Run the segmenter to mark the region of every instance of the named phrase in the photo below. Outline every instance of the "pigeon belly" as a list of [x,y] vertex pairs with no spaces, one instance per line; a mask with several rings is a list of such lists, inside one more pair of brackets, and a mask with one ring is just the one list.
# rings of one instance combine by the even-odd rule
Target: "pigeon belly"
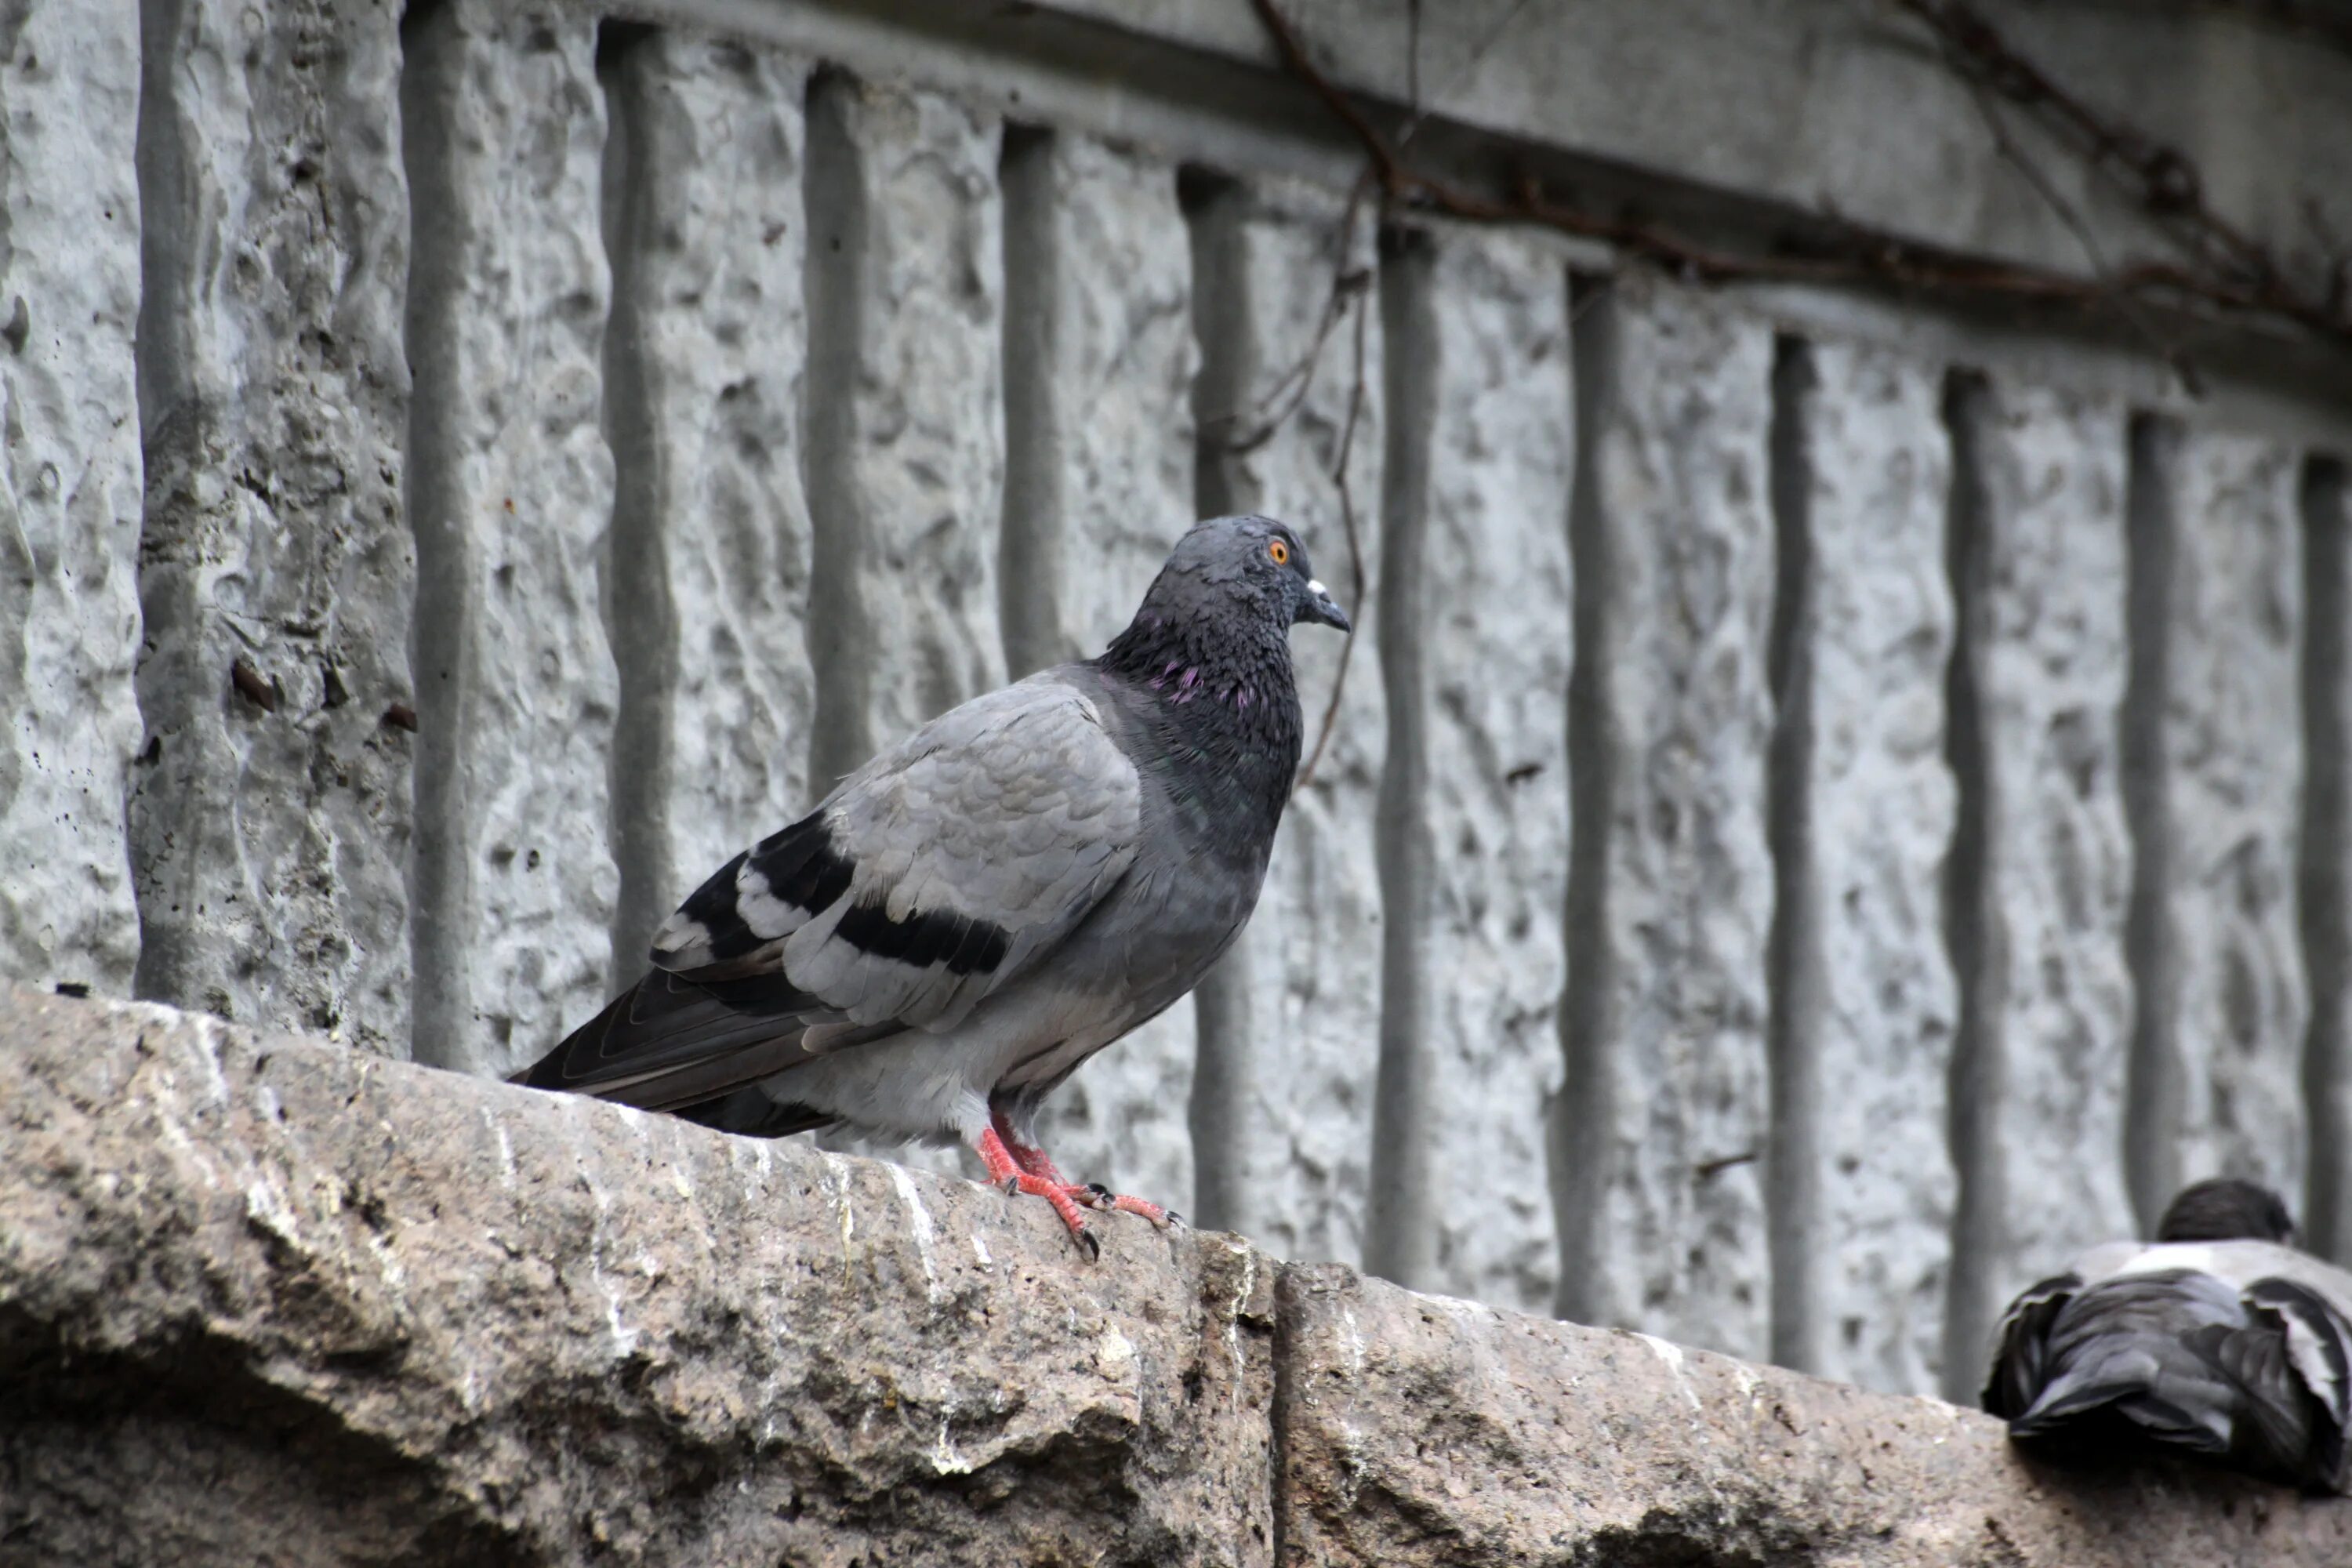
[[1075,1050],[1078,1060],[1116,1038],[1133,1025],[1102,993],[1091,997],[1034,980],[1017,984],[983,1002],[954,1027],[936,1034],[917,1029],[801,1065],[763,1082],[761,1089],[778,1102],[805,1105],[868,1132],[940,1142],[973,1140],[990,1126],[989,1097],[1016,1064],[1046,1051],[1059,1054]]
[[1133,871],[1056,952],[1050,972],[1024,977],[982,1003],[952,1028],[935,1033],[918,1029],[800,1065],[762,1082],[761,1089],[779,1102],[803,1105],[869,1131],[930,1142],[971,1141],[989,1127],[991,1097],[1010,1089],[1033,1105],[1087,1058],[1184,997],[1223,954],[1248,919],[1262,882],[1264,861],[1257,877],[1221,896],[1206,893],[1198,879],[1163,868]]

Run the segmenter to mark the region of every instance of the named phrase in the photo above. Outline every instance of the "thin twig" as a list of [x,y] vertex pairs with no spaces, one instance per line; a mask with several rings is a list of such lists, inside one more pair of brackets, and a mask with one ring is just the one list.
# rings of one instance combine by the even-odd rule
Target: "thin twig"
[[[2011,165],[2074,235],[2095,275],[2106,276],[2111,270],[2095,235],[2082,215],[2014,140],[1983,81],[1971,80],[1969,85],[1973,100],[2000,155]],[[2184,390],[2193,396],[2202,396],[2203,381],[2184,351],[2157,330],[2126,294],[2116,297],[2116,311],[2174,371]]]
[[[1366,327],[1370,296],[1366,291],[1357,297],[1353,334],[1353,364],[1349,401],[1332,471],[1349,554],[1356,614],[1360,620],[1366,611],[1369,584],[1349,475],[1353,443],[1366,397]],[[1352,635],[1343,639],[1339,662],[1315,746],[1294,784],[1294,795],[1304,790],[1311,781],[1336,727],[1356,636]]]
[[1409,145],[1416,132],[1426,121],[1434,104],[1449,100],[1465,85],[1509,26],[1526,8],[1530,0],[1514,0],[1475,47],[1445,87],[1426,103],[1421,102],[1416,86],[1412,95],[1414,100],[1413,111],[1395,140],[1400,152]]
[[2341,336],[2352,329],[2333,301],[2309,296],[2293,285],[2284,269],[2260,243],[2214,211],[2206,199],[2201,174],[2189,156],[2131,123],[2095,110],[2036,63],[2017,51],[1983,15],[1962,0],[1891,0],[1898,8],[1922,20],[1937,37],[1956,70],[2018,105],[2077,150],[2093,171],[2112,182],[2186,252],[2211,271],[2185,279],[2190,290],[2212,302],[2284,317],[2317,332]]

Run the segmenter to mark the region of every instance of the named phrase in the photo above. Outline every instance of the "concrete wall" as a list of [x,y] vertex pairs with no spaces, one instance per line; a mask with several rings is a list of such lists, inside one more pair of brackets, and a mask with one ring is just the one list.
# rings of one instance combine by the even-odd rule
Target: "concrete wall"
[[[630,977],[652,924],[728,852],[777,826],[889,736],[1011,674],[1099,647],[1194,513],[1263,507],[1298,523],[1358,623],[1332,741],[1286,821],[1256,921],[1201,995],[1079,1072],[1047,1121],[1065,1166],[1244,1231],[1281,1255],[1911,1392],[1968,1392],[1997,1305],[2074,1247],[2132,1228],[2178,1180],[2229,1169],[2302,1191],[2320,1245],[2352,1254],[2347,614],[2339,367],[2305,348],[2212,336],[2201,400],[2135,339],[1853,292],[1696,287],[1556,236],[1434,222],[1351,197],[1346,138],[1270,58],[1244,0],[989,10],[929,4],[411,5],[152,5],[102,37],[68,0],[35,0],[6,45],[0,565],[0,968],[16,980],[154,998],[479,1074],[528,1060]],[[1571,29],[1530,14],[1427,16],[1428,157],[1462,170],[1523,154],[1626,180],[1706,235],[1815,205],[1989,255],[2072,266],[1918,37],[1825,0],[1784,0],[1750,37],[1612,3]],[[2237,118],[2301,146],[2326,196],[2352,65],[2244,21],[2152,25],[2116,65],[2094,6],[2019,26],[2128,108],[2136,61],[2200,93],[2193,137],[2222,206],[2283,246],[2273,158],[2233,155]],[[1298,11],[1335,72],[1397,112],[1403,5]],[[1857,159],[1859,110],[1911,93],[1885,158],[1944,171],[1965,200],[1924,210]],[[1635,113],[1708,63],[1741,86],[1678,117]],[[1336,638],[1299,640],[1311,732],[1340,670]],[[2136,245],[2132,214],[2094,205],[2102,244]]]

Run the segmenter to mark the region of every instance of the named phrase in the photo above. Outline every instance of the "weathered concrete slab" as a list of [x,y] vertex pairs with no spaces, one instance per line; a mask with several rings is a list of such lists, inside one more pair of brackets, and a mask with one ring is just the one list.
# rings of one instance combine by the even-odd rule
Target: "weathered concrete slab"
[[2168,1465],[2090,1477],[2021,1464],[1987,1417],[1742,1364],[1622,1331],[1588,1330],[1360,1280],[1344,1268],[1277,1266],[1234,1237],[1114,1221],[1099,1265],[1079,1262],[1048,1211],[975,1184],[394,1062],[148,1005],[74,1002],[21,988],[0,994],[0,1531],[12,1562],[898,1563],[1088,1561],[1109,1563],[1769,1562],[2109,1567],[2335,1563],[2352,1552],[2352,1506]]
[[1998,1421],[1927,1398],[1895,1399],[1620,1331],[1594,1330],[1404,1291],[1334,1268],[1292,1268],[1281,1279],[1282,1355],[1276,1407],[1285,1563],[1325,1564],[1801,1563],[1821,1567],[1982,1564],[2059,1568],[2161,1563],[2335,1564],[2352,1552],[2352,1506],[2165,1464],[2093,1477],[2030,1465],[2010,1449]]
[[614,584],[605,610],[618,671],[620,700],[611,777],[620,888],[612,942],[615,987],[642,973],[654,929],[710,871],[814,804],[806,772],[815,692],[806,642],[812,536],[801,478],[800,426],[805,376],[803,139],[804,65],[772,52],[652,31],[609,49],[602,67],[615,140],[604,161],[607,247],[614,271],[614,311],[606,346],[606,430],[614,452]]
[[[1007,459],[1000,583],[1006,661],[1013,674],[1097,654],[1129,620],[1176,540],[1193,520],[1192,382],[1200,357],[1192,334],[1192,262],[1172,165],[1082,136],[1028,132],[1012,145],[1005,162]],[[1194,1212],[1194,1163],[1188,1112],[1196,1047],[1193,1007],[1177,1005],[1088,1061],[1048,1102],[1040,1131],[1066,1173]]]
[[1580,451],[1576,523],[1578,661],[1570,742],[1580,754],[1569,930],[1570,988],[1562,1026],[1569,1065],[1559,1124],[1562,1250],[1557,1310],[1575,1321],[1628,1326],[1759,1357],[1766,1352],[1769,1278],[1761,1177],[1767,1115],[1765,952],[1774,896],[1765,824],[1766,763],[1773,704],[1766,672],[1776,544],[1765,491],[1773,336],[1764,322],[1637,271],[1619,276],[1580,311],[1576,355]]
[[156,1009],[77,1005],[21,991],[7,994],[0,1079],[0,1402],[1,1531],[12,1559],[96,1564],[190,1561],[582,1563],[1063,1561],[1244,1564],[1270,1563],[1271,1266],[1232,1237],[1113,1223],[1101,1267],[1077,1262],[1049,1210],[987,1188],[785,1144],[728,1139],[673,1120],[378,1062]]
[[[1194,406],[1203,437],[1196,493],[1202,512],[1265,511],[1299,528],[1321,577],[1350,612],[1356,629],[1346,641],[1314,626],[1293,635],[1293,658],[1311,753],[1336,691],[1339,705],[1323,757],[1287,806],[1258,907],[1242,938],[1198,993],[1202,1054],[1192,1108],[1200,1223],[1239,1229],[1282,1256],[1312,1259],[1360,1259],[1380,1016],[1381,913],[1371,822],[1387,731],[1378,652],[1378,506],[1383,426],[1382,330],[1371,288],[1372,224],[1368,205],[1350,216],[1342,193],[1271,180],[1215,184],[1195,194],[1192,208],[1196,329],[1203,354]],[[1344,448],[1352,531],[1336,480]]]
[[2294,896],[2304,770],[2303,712],[2286,695],[2297,689],[2304,626],[2304,558],[2297,502],[2300,467],[2295,451],[2259,437],[2192,435],[2182,447],[2172,565],[2164,736],[2168,767],[2168,912],[2178,933],[2173,1041],[2183,1070],[2178,1124],[2164,1131],[2177,1164],[2174,1184],[2220,1173],[2258,1179],[2285,1194],[2301,1191],[2306,1152],[2301,1069],[2308,997]]
[[401,153],[398,15],[387,6],[295,9],[257,30],[249,6],[205,1],[148,10],[141,144],[145,270],[139,356],[148,491],[140,580],[146,633],[139,690],[149,739],[130,806],[143,932],[138,993],[269,1027],[300,1027],[396,1058],[409,1053],[411,979],[408,900],[415,691],[408,670],[415,550],[399,496],[407,439],[409,372],[403,335],[411,224]]
[[0,444],[0,973],[128,994],[141,943],[122,807],[131,760],[142,743],[132,673],[141,638],[138,591],[142,469],[133,342],[140,308],[140,199],[133,149],[139,106],[139,20],[135,7],[89,8],[55,0],[16,8],[0,29],[0,125],[6,173],[0,189],[0,318],[8,352],[0,361],[6,437]]
[[1413,1131],[1433,1144],[1429,1287],[1526,1310],[1549,1309],[1559,1263],[1545,1131],[1562,1068],[1557,1010],[1564,978],[1563,914],[1569,858],[1570,789],[1566,734],[1573,612],[1569,531],[1574,447],[1567,260],[1556,247],[1522,236],[1439,230],[1431,283],[1434,363],[1391,368],[1431,379],[1428,519],[1421,559],[1389,563],[1424,580],[1418,719],[1427,768],[1422,816],[1435,851],[1427,911],[1385,910],[1422,925],[1433,1090]]
[[1798,489],[1805,597],[1783,681],[1778,789],[1797,793],[1803,831],[1780,842],[1781,890],[1802,876],[1797,906],[1778,910],[1786,947],[1778,961],[1779,1144],[1766,1171],[1774,1186],[1774,1360],[1897,1394],[1937,1388],[1956,1179],[1946,1150],[1948,1078],[1958,1002],[1938,895],[1954,825],[1956,790],[1944,755],[1945,688],[1955,620],[1945,549],[1950,466],[1938,368],[1869,345],[1822,342],[1782,354],[1780,416],[1797,449],[1775,455]]
[[1960,781],[1979,801],[1955,843],[1956,903],[1973,907],[1954,956],[1964,999],[1959,1089],[1969,1125],[1958,1152],[1964,1182],[1948,1321],[1945,1389],[1952,1394],[1975,1388],[1974,1366],[2000,1308],[2015,1292],[2087,1245],[2137,1232],[2123,1178],[2124,1106],[2133,999],[2123,942],[2131,869],[2119,775],[2120,713],[2126,685],[2124,413],[2112,404],[2044,389],[1980,387],[1956,403],[1955,461],[1963,473],[1954,525],[1966,529],[1961,599],[1969,707],[1952,715],[1974,776]]
[[594,73],[595,22],[583,14],[456,0],[419,14],[405,31],[403,112],[415,222],[408,339],[415,382],[406,499],[417,544],[416,687],[415,1037],[430,1060],[467,1070],[502,1072],[534,1058],[603,1004],[610,964],[615,878],[609,843],[608,775],[618,684],[600,609],[613,492],[613,463],[601,425],[603,340],[611,290],[598,218],[607,118]]

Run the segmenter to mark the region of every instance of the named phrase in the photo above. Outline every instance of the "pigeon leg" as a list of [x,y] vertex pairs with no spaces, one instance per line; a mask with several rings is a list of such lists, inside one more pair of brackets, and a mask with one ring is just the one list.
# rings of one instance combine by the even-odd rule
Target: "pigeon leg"
[[993,1103],[991,1108],[992,1127],[1003,1147],[1024,1173],[1041,1177],[1064,1187],[1072,1186],[1043,1148],[1027,1142],[1015,1131],[1003,1110]]
[[1016,1132],[1001,1106],[991,1105],[992,1127],[1002,1145],[1022,1172],[1060,1185],[1075,1202],[1100,1211],[1118,1211],[1139,1215],[1160,1227],[1181,1222],[1181,1215],[1148,1200],[1113,1193],[1103,1184],[1069,1183],[1043,1148],[1028,1142]]
[[[1087,1190],[1061,1180],[1026,1170],[1010,1151],[993,1126],[982,1132],[973,1144],[986,1169],[990,1181],[1007,1191],[1045,1197],[1090,1260],[1098,1258],[1101,1246],[1085,1218],[1076,1195]],[[1031,1150],[1035,1158],[1043,1159],[1042,1151]]]

